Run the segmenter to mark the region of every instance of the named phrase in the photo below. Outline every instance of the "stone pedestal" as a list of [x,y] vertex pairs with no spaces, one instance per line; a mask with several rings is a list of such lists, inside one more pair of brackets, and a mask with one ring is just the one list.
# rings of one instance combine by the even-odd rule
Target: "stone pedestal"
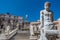
[[31,36],[34,35],[33,28],[32,24],[31,26],[30,24],[30,34]]
[[49,40],[56,40],[56,35],[48,35],[47,38]]

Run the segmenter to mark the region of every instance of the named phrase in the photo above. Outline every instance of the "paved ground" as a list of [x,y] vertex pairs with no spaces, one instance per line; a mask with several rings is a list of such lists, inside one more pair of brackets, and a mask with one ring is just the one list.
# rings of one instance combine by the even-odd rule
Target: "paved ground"
[[12,38],[9,40],[29,40],[29,36],[26,34],[17,34]]
[[[30,36],[29,32],[24,31],[22,32],[21,30],[20,32],[13,36],[10,40],[30,40],[29,36],[30,38]],[[60,39],[56,39],[59,40],[60,40]]]
[[9,40],[30,40],[29,37],[29,33],[25,33],[21,32],[23,33],[18,33],[13,37]]

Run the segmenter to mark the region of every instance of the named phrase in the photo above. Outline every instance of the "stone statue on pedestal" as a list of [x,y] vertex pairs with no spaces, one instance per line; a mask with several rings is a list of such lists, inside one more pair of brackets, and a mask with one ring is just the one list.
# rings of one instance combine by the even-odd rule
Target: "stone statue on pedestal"
[[[53,13],[50,9],[51,4],[49,3],[51,2],[46,2],[44,5],[44,7],[45,9],[41,11],[40,10],[40,15],[41,27],[39,28],[43,28],[39,31],[41,32],[40,38],[37,40],[48,40],[46,36],[46,33],[53,32],[54,26],[53,23]],[[56,31],[57,30],[54,31],[54,32]],[[55,34],[53,33],[51,33],[53,34]],[[51,31],[50,32],[50,30],[51,30]],[[56,34],[57,34],[57,33],[56,32]]]

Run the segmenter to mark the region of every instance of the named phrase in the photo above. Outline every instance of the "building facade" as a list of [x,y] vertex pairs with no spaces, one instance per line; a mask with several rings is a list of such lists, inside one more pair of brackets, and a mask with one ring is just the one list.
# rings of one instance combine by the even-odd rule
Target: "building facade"
[[[0,14],[0,32],[1,34],[3,30],[5,33],[7,26],[10,26],[9,30],[12,30],[18,27],[18,28],[22,27],[23,19],[23,17],[10,15],[9,13],[5,14]],[[18,25],[18,26],[17,27],[17,25]]]

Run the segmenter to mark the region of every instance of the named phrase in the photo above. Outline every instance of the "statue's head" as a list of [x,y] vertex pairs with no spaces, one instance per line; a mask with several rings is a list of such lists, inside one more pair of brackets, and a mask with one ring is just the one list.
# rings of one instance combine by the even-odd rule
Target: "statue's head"
[[45,2],[44,7],[47,11],[48,10],[50,9],[50,4],[51,6],[50,2]]

